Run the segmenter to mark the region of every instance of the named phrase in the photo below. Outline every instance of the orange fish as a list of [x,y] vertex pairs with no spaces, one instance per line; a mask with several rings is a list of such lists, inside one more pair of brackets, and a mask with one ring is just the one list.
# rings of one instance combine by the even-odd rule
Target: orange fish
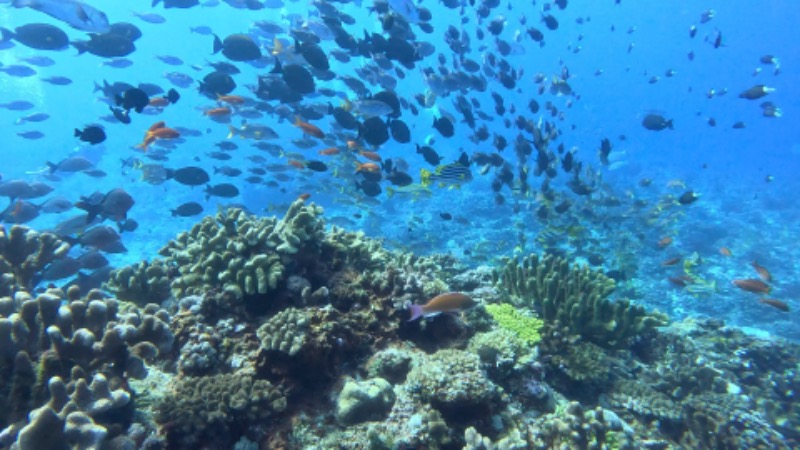
[[733,284],[743,290],[754,293],[760,294],[762,293],[767,294],[771,291],[771,287],[762,281],[758,279],[736,279],[732,281]]
[[309,193],[303,193],[299,195],[298,198],[304,201],[308,200],[311,196],[311,194]]
[[363,150],[359,152],[360,155],[370,160],[377,162],[381,162],[382,158],[376,152],[364,151]]
[[362,147],[360,145],[357,141],[353,140],[347,140],[347,142],[346,143],[348,148],[354,150]]
[[657,242],[658,247],[662,249],[665,248],[673,243],[673,239],[671,237],[667,236],[662,238]]
[[160,121],[153,124],[146,132],[142,143],[136,146],[138,148],[142,148],[146,152],[149,146],[157,139],[172,139],[180,137],[180,132],[174,129],[166,127],[165,121]]
[[672,266],[680,262],[681,261],[681,257],[675,257],[665,260],[660,264],[663,266]]
[[726,247],[721,247],[719,250],[720,254],[723,256],[727,257],[731,257],[732,255],[732,253],[730,249]]
[[204,115],[211,117],[225,116],[231,114],[231,109],[227,107],[218,107],[214,108],[208,109],[204,111]]
[[296,168],[301,169],[305,169],[305,165],[301,162],[293,159],[288,161],[288,164]]
[[355,162],[356,167],[356,171],[357,173],[363,171],[367,172],[376,173],[380,172],[380,168],[377,164],[373,163],[361,163]]
[[331,156],[336,155],[338,155],[340,152],[339,148],[335,147],[331,147],[319,151],[318,153],[321,155]]
[[170,104],[170,100],[165,97],[156,97],[149,100],[149,106],[151,106],[161,108],[165,107]]
[[789,312],[789,306],[784,302],[776,299],[766,298],[760,298],[759,302],[771,306],[777,309],[785,312]]
[[322,139],[326,136],[321,129],[314,125],[307,122],[301,120],[300,116],[296,116],[294,125],[300,128],[304,133],[317,138]]
[[419,305],[413,304],[409,306],[411,317],[408,321],[413,321],[421,317],[430,317],[441,313],[454,312],[460,312],[468,309],[476,304],[472,298],[460,292],[450,292],[436,296],[423,305]]
[[767,269],[760,265],[754,260],[751,264],[756,271],[760,279],[765,282],[768,283],[772,282],[772,275]]
[[217,99],[219,102],[226,103],[232,105],[240,105],[246,102],[246,98],[236,95],[218,95]]

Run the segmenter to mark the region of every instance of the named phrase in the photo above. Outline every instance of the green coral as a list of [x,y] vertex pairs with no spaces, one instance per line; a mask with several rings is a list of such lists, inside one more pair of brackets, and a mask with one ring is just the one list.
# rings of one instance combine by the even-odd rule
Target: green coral
[[493,277],[497,286],[508,294],[513,304],[535,308],[547,324],[558,322],[569,327],[570,331],[602,346],[615,347],[625,346],[629,341],[649,330],[665,324],[667,319],[665,315],[647,311],[641,306],[632,304],[626,300],[611,301],[607,298],[615,288],[614,281],[598,271],[592,271],[586,266],[570,266],[567,260],[553,255],[547,255],[541,258],[536,255],[531,255],[520,262],[514,259],[508,259],[504,267],[494,273]]
[[545,322],[538,318],[523,314],[519,309],[507,303],[501,303],[499,304],[489,304],[485,306],[486,311],[490,314],[500,327],[510,331],[527,344],[534,345],[541,340],[541,336],[540,332]]
[[268,350],[279,351],[287,354],[293,356],[299,352],[307,342],[309,330],[311,325],[311,310],[303,310],[295,308],[289,308],[284,310],[272,317],[257,330],[257,335],[261,342],[261,347]]

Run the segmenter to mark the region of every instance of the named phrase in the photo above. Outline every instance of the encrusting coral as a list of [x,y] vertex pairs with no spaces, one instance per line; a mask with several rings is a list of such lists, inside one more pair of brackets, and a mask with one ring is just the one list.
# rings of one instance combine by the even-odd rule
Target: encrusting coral
[[504,267],[494,273],[495,283],[508,294],[512,303],[532,307],[537,310],[542,318],[549,323],[559,322],[568,327],[572,332],[599,345],[609,347],[623,347],[632,339],[653,328],[666,324],[666,316],[645,310],[642,306],[632,304],[626,300],[611,301],[606,299],[614,289],[614,281],[598,271],[592,271],[586,266],[570,266],[568,260],[552,255],[547,255],[541,258],[536,255],[530,255],[518,263],[516,259],[508,259]]

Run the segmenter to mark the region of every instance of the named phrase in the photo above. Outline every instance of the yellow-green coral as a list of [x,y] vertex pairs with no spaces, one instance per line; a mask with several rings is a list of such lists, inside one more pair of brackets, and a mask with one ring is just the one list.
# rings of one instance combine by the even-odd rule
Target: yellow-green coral
[[544,323],[541,319],[523,314],[515,307],[506,303],[490,304],[484,306],[486,310],[498,324],[502,328],[510,331],[517,335],[521,340],[531,345],[538,343],[541,339],[540,331]]

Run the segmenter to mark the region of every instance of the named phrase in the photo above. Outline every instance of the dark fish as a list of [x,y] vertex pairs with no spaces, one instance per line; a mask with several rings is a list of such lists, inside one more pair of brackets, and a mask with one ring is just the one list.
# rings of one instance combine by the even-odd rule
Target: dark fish
[[56,260],[47,265],[42,272],[42,280],[47,281],[57,280],[75,275],[82,268],[78,259],[67,256]]
[[392,170],[386,177],[387,180],[394,185],[402,187],[407,186],[413,183],[413,179],[408,173],[396,170]]
[[559,214],[562,214],[568,210],[572,205],[572,204],[569,200],[565,200],[555,206],[554,210]]
[[115,101],[117,106],[121,106],[124,110],[129,111],[133,109],[138,113],[140,113],[149,105],[150,99],[148,94],[140,88],[133,88],[125,91],[120,95],[115,96]]
[[334,107],[329,103],[328,113],[332,114],[337,123],[345,129],[351,130],[355,130],[359,128],[359,123],[355,116],[347,110],[341,107]]
[[681,195],[678,199],[678,202],[681,204],[686,205],[690,204],[694,202],[701,197],[701,196],[693,191],[687,191]]
[[199,203],[195,202],[189,202],[182,204],[175,209],[171,210],[172,217],[188,217],[195,216],[202,213],[204,209]]
[[411,141],[410,131],[408,127],[404,121],[397,119],[390,121],[389,126],[391,133],[393,139],[399,143],[407,143]]
[[607,166],[609,163],[608,157],[612,149],[612,146],[609,139],[605,138],[601,142],[601,146],[599,152],[599,158],[602,164]]
[[104,131],[100,126],[93,125],[87,127],[82,130],[76,128],[74,131],[74,136],[79,138],[79,140],[95,145],[101,143],[106,140],[106,135]]
[[416,151],[418,154],[422,154],[425,161],[434,166],[437,166],[443,159],[432,147],[428,146],[422,146],[417,145]]
[[57,214],[65,212],[73,208],[73,205],[71,201],[64,197],[53,197],[49,199],[40,205],[40,210],[42,213],[53,214]]
[[315,83],[312,74],[305,68],[297,64],[289,64],[285,66],[281,65],[280,61],[276,57],[276,63],[271,73],[280,73],[284,82],[293,90],[300,94],[309,94],[315,91]]
[[171,169],[167,169],[167,178],[171,178],[181,184],[188,186],[199,186],[208,183],[211,178],[209,177],[207,172],[199,167],[189,166],[190,167],[185,167],[175,170]]
[[203,94],[211,99],[216,100],[219,95],[226,95],[233,91],[236,87],[236,84],[232,77],[226,72],[217,70],[205,76],[200,83],[198,90]]
[[434,120],[433,127],[443,135],[443,136],[448,138],[454,136],[454,127],[452,123],[448,118],[444,117],[439,118]]
[[381,117],[371,117],[363,122],[359,130],[359,136],[363,138],[368,144],[375,146],[379,146],[385,143],[389,138],[389,131],[388,126]]
[[450,213],[444,212],[439,214],[440,218],[446,221],[449,221],[453,219],[453,217]]
[[214,34],[213,53],[222,52],[224,56],[233,61],[250,61],[258,59],[262,57],[262,55],[259,47],[251,37],[245,34],[233,34],[222,40]]
[[305,162],[305,167],[313,171],[319,172],[323,172],[328,170],[328,168],[326,164],[320,161],[314,160],[310,160]]
[[356,181],[356,187],[362,191],[366,195],[370,197],[375,197],[381,194],[382,190],[379,184],[376,182],[365,180],[361,182]]
[[97,216],[108,218],[117,221],[124,221],[127,217],[127,213],[135,203],[133,197],[124,190],[120,188],[115,188],[104,194],[97,192],[88,197],[81,197],[81,200],[75,203],[76,207],[87,212],[87,223],[92,221]]
[[138,227],[138,222],[133,219],[129,218],[122,221],[117,222],[119,233],[127,232],[131,232],[135,231]]
[[301,43],[295,38],[295,51],[301,54],[308,64],[314,68],[319,70],[326,71],[330,68],[329,62],[327,56],[320,46],[314,43],[307,42]]
[[108,265],[109,263],[108,259],[104,256],[99,251],[95,250],[90,250],[80,255],[77,259],[80,264],[81,268],[87,270],[95,270]]
[[121,123],[126,124],[131,124],[131,119],[127,110],[120,108],[115,108],[110,106],[109,108],[113,115],[113,117]]
[[0,28],[0,32],[2,32],[2,38],[4,41],[12,39],[30,48],[41,50],[60,50],[66,48],[69,43],[68,35],[58,27],[49,24],[39,23],[33,23],[20,26],[13,31],[4,28]]
[[28,201],[18,199],[10,204],[3,212],[0,212],[0,222],[3,222],[19,224],[26,223],[38,217],[40,212],[40,207]]
[[92,247],[99,250],[104,251],[114,250],[119,248],[120,240],[120,236],[114,228],[106,225],[99,225],[87,230],[78,236],[77,241],[81,246],[88,247]]
[[123,37],[133,42],[139,39],[142,35],[141,30],[136,26],[130,23],[124,22],[117,22],[112,24],[111,23],[108,33],[115,34],[119,36]]
[[667,119],[660,115],[656,114],[647,114],[642,121],[642,126],[649,130],[654,131],[660,131],[666,129],[666,128],[673,129],[673,123],[672,119]]
[[206,193],[206,201],[212,196],[226,198],[230,198],[235,197],[239,195],[239,191],[237,187],[231,184],[227,183],[221,183],[213,186],[209,184],[206,188],[204,192]]
[[79,54],[87,52],[104,58],[123,57],[135,52],[136,48],[133,42],[125,36],[111,33],[105,33],[103,34],[90,34],[90,39],[87,41],[72,41],[71,45],[77,49]]
[[559,25],[558,20],[553,16],[549,14],[542,14],[542,21],[545,25],[548,30],[554,31],[554,30],[558,29]]

